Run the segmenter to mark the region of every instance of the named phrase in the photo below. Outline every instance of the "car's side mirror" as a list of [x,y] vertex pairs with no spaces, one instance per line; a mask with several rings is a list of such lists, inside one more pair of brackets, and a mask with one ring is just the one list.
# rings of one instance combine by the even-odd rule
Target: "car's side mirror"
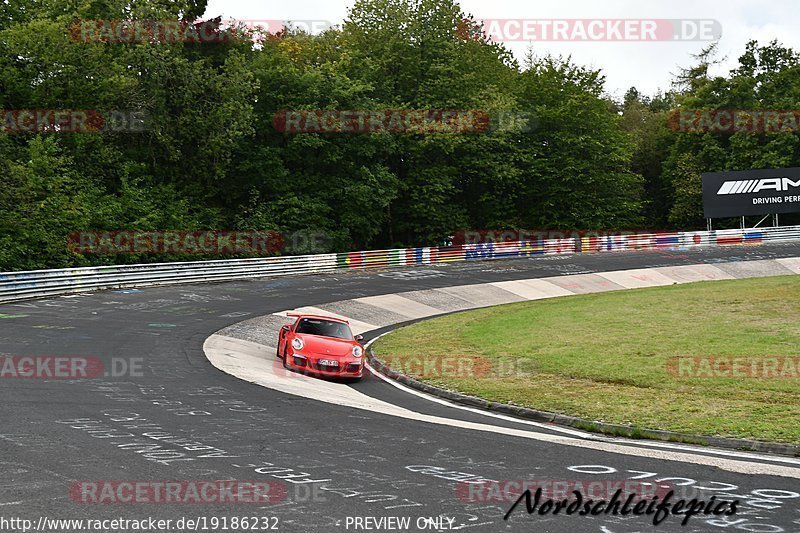
[[281,329],[284,331],[290,331],[291,327],[290,325],[283,325]]
[[356,341],[361,342],[364,340],[364,336],[362,335],[355,335],[355,337],[354,337]]

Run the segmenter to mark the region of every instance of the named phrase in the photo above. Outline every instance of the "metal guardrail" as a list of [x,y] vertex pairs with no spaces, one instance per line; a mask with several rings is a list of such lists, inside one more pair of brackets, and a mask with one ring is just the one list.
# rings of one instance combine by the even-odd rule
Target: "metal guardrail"
[[800,226],[761,229],[639,234],[619,234],[538,241],[523,241],[369,251],[332,254],[176,263],[124,265],[0,273],[0,302],[7,302],[103,289],[121,289],[163,285],[241,280],[255,278],[332,272],[340,269],[373,268],[547,255],[577,253],[594,253],[633,250],[678,249],[699,246],[712,246],[787,241],[800,241]]
[[748,244],[760,244],[765,242],[795,241],[800,239],[800,226],[779,227],[706,231],[645,233],[627,232],[597,236],[591,236],[591,231],[580,237],[580,247],[577,251],[588,253],[596,252],[680,248],[688,248],[696,246],[718,246]]

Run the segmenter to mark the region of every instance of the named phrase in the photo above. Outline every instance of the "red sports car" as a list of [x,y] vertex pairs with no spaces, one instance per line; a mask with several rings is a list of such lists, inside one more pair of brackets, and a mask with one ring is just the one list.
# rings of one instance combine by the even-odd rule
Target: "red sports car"
[[364,371],[364,348],[361,344],[363,337],[359,335],[354,336],[347,321],[331,317],[289,313],[289,317],[296,317],[294,324],[285,324],[280,330],[276,355],[283,360],[284,367],[301,372],[328,377],[361,379]]

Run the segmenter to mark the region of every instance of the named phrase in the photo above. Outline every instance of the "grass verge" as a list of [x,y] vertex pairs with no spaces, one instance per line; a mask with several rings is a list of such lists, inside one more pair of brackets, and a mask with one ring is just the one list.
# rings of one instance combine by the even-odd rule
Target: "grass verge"
[[501,306],[441,317],[402,328],[376,342],[375,354],[395,369],[428,383],[481,398],[608,423],[704,435],[800,444],[800,336],[800,275],[769,278],[710,282],[567,297]]

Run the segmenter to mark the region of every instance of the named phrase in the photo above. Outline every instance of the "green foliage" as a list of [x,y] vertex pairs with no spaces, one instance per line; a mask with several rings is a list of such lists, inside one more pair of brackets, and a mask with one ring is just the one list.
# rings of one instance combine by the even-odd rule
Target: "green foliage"
[[[771,354],[794,354],[800,339],[800,305],[800,277],[790,276],[684,284],[663,287],[581,295],[511,304],[449,315],[412,324],[379,339],[372,347],[377,358],[401,371],[436,386],[486,400],[631,427],[628,435],[642,434],[642,428],[800,444],[800,389],[791,377],[798,375],[791,356],[783,358]],[[710,371],[678,375],[676,359],[690,355],[706,360]],[[742,357],[750,360],[741,367],[755,369],[753,374],[735,372],[731,360]],[[653,402],[654,390],[671,400],[667,403]],[[446,371],[460,365],[482,371]],[[420,362],[420,346],[425,346],[422,366]],[[778,369],[766,370],[769,359]],[[703,366],[693,361],[695,371]],[[445,371],[432,373],[430,367]],[[726,365],[720,358],[730,358]]]
[[[653,220],[661,220],[665,214],[672,225],[679,227],[701,227],[703,222],[701,191],[701,176],[702,172],[794,167],[800,166],[800,139],[797,132],[678,133],[667,132],[661,127],[641,125],[627,129],[655,148],[642,152],[649,163],[639,169],[654,186],[648,193],[653,202],[661,200],[651,211]],[[681,71],[676,80],[677,91],[669,96],[677,108],[711,110],[795,110],[800,102],[800,54],[773,41],[763,46],[755,42],[749,42],[736,67],[725,77],[709,75],[710,67],[718,62],[715,56],[716,46],[707,47],[695,56],[696,64]],[[629,123],[636,122],[635,116],[641,113],[641,105],[626,106],[625,115]],[[784,223],[797,221],[798,217],[781,216]],[[663,115],[663,109],[654,110],[651,103],[650,114]],[[738,220],[722,221],[731,226],[738,225]],[[659,160],[663,163],[660,173],[655,170]]]
[[[65,246],[68,234],[84,230],[167,230],[242,229],[326,233],[332,250],[434,244],[460,228],[619,228],[645,224],[699,224],[699,173],[706,170],[795,165],[798,153],[797,135],[689,136],[667,131],[665,116],[674,106],[795,108],[800,94],[796,53],[772,43],[764,48],[751,42],[729,78],[710,78],[713,48],[698,55],[699,65],[681,72],[681,90],[649,99],[633,89],[620,105],[607,101],[602,72],[577,66],[569,59],[529,56],[521,66],[506,48],[476,33],[477,23],[452,0],[357,0],[343,25],[316,35],[286,30],[255,45],[245,37],[212,44],[78,42],[69,29],[75,20],[125,18],[193,22],[203,15],[206,0],[103,0],[17,0],[0,4],[0,103],[3,109],[62,109],[142,112],[148,117],[146,131],[135,133],[0,133],[0,270],[12,270],[123,262],[191,259],[195,257],[75,255]],[[494,118],[488,131],[460,133],[288,134],[276,130],[272,120],[280,110],[478,110]]]

